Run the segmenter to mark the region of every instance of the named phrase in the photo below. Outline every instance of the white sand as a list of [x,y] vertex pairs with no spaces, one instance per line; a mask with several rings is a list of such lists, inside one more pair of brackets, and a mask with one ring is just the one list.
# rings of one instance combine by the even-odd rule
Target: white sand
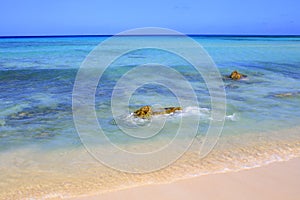
[[275,200],[293,200],[291,199],[300,200],[300,159],[294,159],[289,161],[275,163],[262,167],[243,171],[209,175],[183,180],[172,183],[166,184],[148,185],[104,194],[95,196],[75,198],[77,200],[97,200],[95,199],[108,200],[130,199],[139,200],[185,200],[197,200],[202,199],[206,200],[214,199],[219,200],[224,199],[235,200],[256,200],[261,199],[266,200],[270,199]]

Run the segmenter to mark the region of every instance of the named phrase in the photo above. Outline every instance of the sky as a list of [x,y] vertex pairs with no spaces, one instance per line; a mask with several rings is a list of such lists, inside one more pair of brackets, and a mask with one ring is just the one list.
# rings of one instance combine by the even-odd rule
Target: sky
[[103,35],[108,34],[112,35],[129,29],[145,27],[159,27],[172,29],[187,34],[216,34],[259,35],[300,35],[300,0],[146,0],[47,0],[0,0],[0,36],[31,36],[54,35]]

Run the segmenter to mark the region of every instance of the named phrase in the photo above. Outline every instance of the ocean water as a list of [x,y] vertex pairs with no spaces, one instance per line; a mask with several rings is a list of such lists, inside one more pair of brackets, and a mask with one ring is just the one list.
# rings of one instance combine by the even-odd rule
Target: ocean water
[[[194,40],[203,46],[215,63],[223,78],[226,95],[226,116],[222,134],[213,150],[204,158],[199,157],[199,147],[204,141],[211,119],[211,101],[208,89],[201,75],[185,60],[171,53],[156,49],[140,49],[126,54],[114,61],[104,73],[95,92],[95,109],[98,121],[110,140],[127,151],[133,151],[143,153],[157,149],[168,144],[178,129],[181,120],[189,121],[182,129],[188,134],[195,119],[200,119],[194,142],[184,155],[167,167],[145,174],[135,174],[117,171],[104,165],[93,157],[83,145],[74,125],[72,107],[72,92],[78,70],[87,55],[100,43],[109,37],[60,37],[38,38],[0,38],[0,45],[0,176],[0,199],[49,198],[60,198],[99,193],[146,184],[175,181],[173,180],[206,174],[238,170],[260,166],[271,162],[285,160],[300,156],[300,37],[216,37],[193,36]],[[165,86],[148,83],[138,88],[133,94],[123,115],[118,116],[120,123],[132,130],[138,125],[147,128],[147,124],[166,120],[167,128],[162,131],[162,137],[154,137],[151,141],[143,140],[139,142],[127,138],[116,124],[111,112],[111,98],[115,84],[125,73],[139,65],[148,63],[161,63],[177,71],[192,85],[200,105],[184,107],[182,112],[166,116],[154,117],[152,121],[133,118],[130,113],[142,106],[147,105],[166,107],[179,105],[176,95]],[[235,69],[248,77],[236,82],[225,77]],[[166,37],[143,36],[135,39],[142,41],[155,39],[165,41]],[[121,45],[107,47],[107,55],[123,47]],[[107,148],[106,144],[96,143],[93,147],[102,152]],[[118,96],[125,94],[127,88],[125,84]],[[185,90],[179,83],[176,87],[184,94]],[[157,163],[167,158],[157,157]],[[141,73],[140,77],[150,75]],[[152,76],[160,72],[153,72]],[[152,165],[146,161],[145,165]],[[180,41],[180,37],[174,39]]]

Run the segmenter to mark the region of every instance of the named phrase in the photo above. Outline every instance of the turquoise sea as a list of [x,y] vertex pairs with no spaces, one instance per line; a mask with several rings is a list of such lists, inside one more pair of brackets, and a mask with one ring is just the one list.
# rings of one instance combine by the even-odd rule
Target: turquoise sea
[[[102,77],[95,94],[95,108],[99,123],[112,141],[128,150],[145,151],[144,147],[156,149],[176,133],[180,118],[200,118],[200,123],[194,144],[180,159],[165,168],[147,174],[132,174],[111,169],[92,157],[84,147],[74,125],[72,110],[72,95],[75,78],[79,68],[86,57],[98,44],[109,37],[60,37],[0,38],[0,195],[0,199],[61,198],[98,193],[146,184],[166,182],[198,175],[231,171],[261,166],[271,162],[286,160],[300,156],[300,37],[200,36],[190,36],[204,47],[215,63],[223,78],[226,95],[226,117],[223,131],[214,149],[204,158],[200,159],[197,153],[198,143],[202,143],[211,118],[210,96],[202,76],[185,61],[170,53],[155,49],[142,49],[127,53],[111,64]],[[168,125],[162,138],[140,143],[132,142],[126,139],[119,128],[115,123],[110,110],[113,87],[123,74],[137,66],[146,63],[160,63],[178,71],[194,88],[200,107],[185,107],[182,112],[166,117]],[[135,91],[128,104],[130,113],[144,105],[179,106],[175,95],[165,87],[149,83],[142,86]],[[146,126],[148,122],[127,120],[130,114],[125,111],[120,120],[130,127],[137,124]],[[236,69],[248,77],[236,82],[225,77]],[[139,36],[141,42],[155,38],[163,41],[167,36]],[[123,46],[107,46],[107,54]],[[106,145],[96,144],[100,151]],[[188,135],[189,128],[188,124],[184,128]]]

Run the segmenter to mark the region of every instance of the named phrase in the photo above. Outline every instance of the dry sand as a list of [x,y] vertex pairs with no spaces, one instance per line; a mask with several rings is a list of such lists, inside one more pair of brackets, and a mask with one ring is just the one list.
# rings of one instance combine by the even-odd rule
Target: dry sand
[[100,195],[87,197],[75,198],[77,200],[117,200],[121,199],[144,200],[197,200],[201,199],[208,200],[220,200],[224,199],[235,200],[256,200],[261,199],[266,200],[270,199],[275,200],[300,200],[300,157],[289,161],[273,163],[269,165],[258,168],[236,172],[232,172],[208,175],[197,177],[166,184],[149,185],[117,191]]

